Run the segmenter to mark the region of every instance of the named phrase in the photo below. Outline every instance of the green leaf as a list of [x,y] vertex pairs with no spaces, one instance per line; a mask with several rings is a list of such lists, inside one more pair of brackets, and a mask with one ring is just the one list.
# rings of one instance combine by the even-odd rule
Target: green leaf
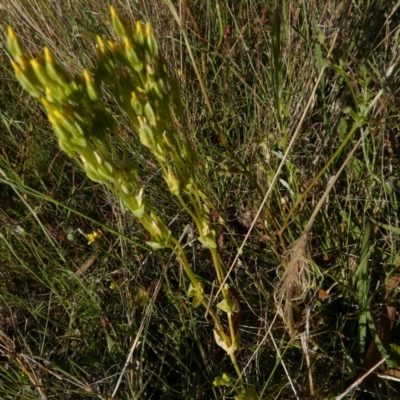
[[211,238],[207,236],[203,236],[198,238],[201,243],[202,243],[204,247],[209,248],[216,248],[217,246],[215,239]]
[[105,332],[107,344],[108,351],[111,353],[113,350],[115,346],[115,342],[114,341],[111,337],[107,332]]
[[213,330],[214,334],[214,337],[217,344],[218,345],[229,355],[234,354],[238,347],[239,339],[239,335],[237,334],[234,341],[231,344],[231,339],[222,331],[215,329]]
[[390,355],[389,353],[380,339],[375,326],[371,313],[368,310],[366,313],[366,318],[365,318],[371,333],[373,339],[381,355],[381,356],[386,358],[385,362],[389,368],[395,368],[397,367],[397,363],[391,359]]
[[163,249],[163,248],[167,248],[169,247],[169,243],[165,241],[155,242],[157,241],[147,241],[146,244],[152,248],[156,250]]
[[232,299],[225,299],[218,303],[217,306],[218,308],[227,313],[229,313],[231,314],[238,311],[237,309],[238,307],[236,302]]
[[390,345],[391,349],[398,355],[400,356],[400,346],[394,343],[393,343],[391,344]]
[[132,214],[133,212],[134,216],[140,219],[143,217],[145,209],[145,205],[143,203],[142,205],[138,207],[139,208],[133,210],[132,208]]
[[189,298],[193,298],[192,302],[192,306],[196,308],[202,303],[204,296],[204,291],[203,287],[199,282],[197,290],[192,283],[190,283],[188,291],[188,294],[187,294]]

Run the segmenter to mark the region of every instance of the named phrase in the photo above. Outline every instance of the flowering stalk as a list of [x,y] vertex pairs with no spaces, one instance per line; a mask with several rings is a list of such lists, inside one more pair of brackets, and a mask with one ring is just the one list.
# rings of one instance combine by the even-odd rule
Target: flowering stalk
[[[219,285],[224,281],[224,272],[217,249],[217,238],[220,228],[210,221],[209,210],[213,208],[212,203],[200,189],[195,168],[197,155],[191,150],[187,134],[174,128],[173,117],[178,120],[182,117],[182,105],[177,81],[168,75],[167,63],[159,50],[150,25],[137,22],[134,30],[121,20],[112,6],[111,9],[112,24],[119,38],[118,42],[106,41],[97,36],[97,67],[91,72],[84,70],[82,74],[71,74],[55,61],[49,49],[45,47],[44,56],[29,60],[25,58],[23,49],[12,29],[8,28],[8,48],[13,59],[12,63],[16,76],[23,88],[40,101],[46,112],[61,149],[77,161],[90,179],[103,184],[124,201],[135,216],[150,235],[148,245],[155,249],[168,248],[174,252],[190,281],[188,296],[193,298],[192,304],[197,307],[201,304],[208,309],[203,287],[192,270],[182,246],[147,200],[144,193],[144,188],[140,186],[137,169],[121,145],[118,153],[114,143],[120,141],[117,122],[103,100],[102,90],[105,85],[120,107],[129,118],[142,145],[149,149],[159,165],[168,188],[195,223],[199,233],[199,240],[211,253]],[[233,326],[232,315],[238,311],[238,303],[230,299],[227,287],[220,287],[223,298],[217,307],[228,315],[229,335],[225,333],[216,311],[208,310],[216,326],[214,333],[216,341],[229,355],[241,382],[241,374],[235,356],[239,340]]]

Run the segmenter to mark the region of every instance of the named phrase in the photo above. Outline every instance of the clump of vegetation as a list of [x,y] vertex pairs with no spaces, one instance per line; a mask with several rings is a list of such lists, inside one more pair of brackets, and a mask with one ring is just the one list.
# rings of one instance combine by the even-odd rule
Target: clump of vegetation
[[[144,26],[138,21],[134,32],[119,18],[114,7],[110,7],[113,25],[121,43],[109,41],[107,45],[98,35],[98,57],[93,79],[88,71],[84,70],[83,75],[71,75],[60,65],[56,63],[49,49],[45,46],[43,59],[26,60],[23,49],[12,28],[8,27],[8,49],[15,61],[11,61],[18,80],[24,89],[39,100],[45,109],[60,146],[70,157],[77,159],[81,167],[92,181],[101,183],[124,202],[150,236],[147,245],[154,249],[171,249],[190,281],[187,296],[193,298],[192,304],[195,308],[202,304],[215,323],[214,335],[216,342],[229,355],[241,383],[242,375],[234,354],[238,348],[239,338],[233,324],[233,315],[239,312],[239,302],[229,296],[229,285],[223,282],[225,273],[217,249],[218,226],[212,223],[210,216],[211,202],[200,189],[201,182],[195,171],[196,155],[190,148],[187,135],[173,126],[173,112],[182,108],[176,81],[169,82],[166,63],[158,47],[149,23]],[[102,86],[108,87],[119,107],[125,112],[144,146],[149,149],[159,166],[170,193],[177,198],[181,207],[193,220],[199,234],[198,240],[205,248],[209,249],[214,265],[219,290],[223,298],[216,307],[227,314],[228,330],[227,335],[220,320],[211,303],[212,299],[205,296],[203,286],[196,276],[178,239],[172,235],[166,224],[145,198],[144,187],[139,187],[138,169],[129,159],[129,155],[118,145],[121,141],[117,123],[103,101]],[[250,392],[242,386],[239,397]],[[93,234],[89,234],[89,243],[93,242]],[[122,154],[118,154],[118,148],[122,149]],[[179,113],[175,118],[180,119]]]
[[[176,398],[342,398],[350,393],[355,397],[390,398],[396,393],[399,368],[396,315],[398,252],[397,177],[400,159],[396,134],[398,61],[393,51],[398,44],[397,13],[386,4],[365,3],[326,7],[317,4],[220,2],[209,8],[202,4],[184,5],[179,14],[171,1],[154,2],[151,16],[144,7],[127,8],[121,3],[111,7],[112,30],[108,30],[108,4],[83,2],[59,8],[43,3],[13,0],[4,11],[8,24],[7,53],[3,53],[2,121],[6,134],[1,138],[0,175],[2,213],[0,309],[1,393],[3,398]],[[43,57],[38,49],[45,44]]]

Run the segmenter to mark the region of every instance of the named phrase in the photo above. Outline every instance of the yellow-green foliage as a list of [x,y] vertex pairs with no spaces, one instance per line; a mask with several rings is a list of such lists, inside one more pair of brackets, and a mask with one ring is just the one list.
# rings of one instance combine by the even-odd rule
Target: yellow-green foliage
[[156,248],[169,247],[171,233],[145,201],[143,191],[138,186],[137,167],[125,156],[123,160],[118,159],[110,135],[118,140],[117,123],[103,101],[102,86],[106,85],[120,107],[129,117],[142,144],[150,150],[159,163],[170,192],[179,198],[182,191],[189,196],[202,243],[207,247],[216,247],[216,228],[210,224],[204,204],[210,202],[198,188],[194,171],[195,155],[190,149],[184,131],[175,136],[170,113],[180,116],[181,106],[177,82],[168,75],[166,62],[158,48],[149,23],[137,22],[135,30],[130,29],[116,14],[115,9],[111,7],[112,24],[120,38],[119,42],[105,41],[97,36],[97,64],[92,74],[85,69],[82,74],[72,75],[56,62],[48,48],[44,48],[44,56],[29,61],[25,59],[22,47],[12,29],[8,28],[8,48],[14,59],[12,63],[18,80],[31,95],[39,99],[46,111],[61,148],[70,156],[76,158],[90,179],[106,184],[124,201],[153,237],[149,244]]
[[[17,78],[23,87],[43,105],[58,141],[61,149],[78,162],[91,180],[104,184],[125,202],[151,236],[147,243],[155,249],[170,248],[175,254],[190,280],[188,296],[193,298],[192,306],[204,305],[215,322],[214,336],[217,344],[223,348],[230,357],[241,381],[241,373],[234,356],[239,344],[239,338],[233,328],[232,315],[239,311],[238,304],[229,299],[228,288],[223,282],[224,273],[217,249],[216,239],[218,234],[218,227],[210,221],[209,214],[212,203],[200,189],[195,169],[196,157],[190,148],[187,135],[175,127],[173,119],[179,120],[182,108],[177,81],[168,75],[167,63],[159,50],[149,23],[137,22],[134,30],[121,20],[112,6],[111,13],[113,26],[119,38],[117,42],[110,41],[106,43],[101,37],[97,37],[97,62],[93,71],[84,70],[82,74],[71,74],[56,62],[48,48],[44,48],[44,57],[27,60],[21,45],[12,29],[8,28],[8,49],[13,58],[12,64]],[[169,190],[178,200],[182,207],[193,219],[199,233],[199,241],[210,250],[223,298],[217,307],[227,314],[230,335],[227,335],[216,312],[210,309],[202,286],[193,272],[181,245],[145,198],[144,188],[140,187],[137,168],[128,158],[122,147],[117,149],[114,144],[120,141],[117,123],[103,99],[104,86],[111,93],[119,106],[128,116],[141,143],[151,151],[161,169]]]

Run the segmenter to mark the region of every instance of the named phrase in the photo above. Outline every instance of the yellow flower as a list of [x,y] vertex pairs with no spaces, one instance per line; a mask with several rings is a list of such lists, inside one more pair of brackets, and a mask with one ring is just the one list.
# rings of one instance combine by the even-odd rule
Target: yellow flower
[[88,243],[89,245],[93,243],[97,238],[99,236],[97,232],[93,231],[93,232],[88,234],[87,237],[88,239]]
[[122,280],[120,279],[115,280],[117,281],[112,281],[109,286],[109,288],[113,291],[117,290],[122,282]]

